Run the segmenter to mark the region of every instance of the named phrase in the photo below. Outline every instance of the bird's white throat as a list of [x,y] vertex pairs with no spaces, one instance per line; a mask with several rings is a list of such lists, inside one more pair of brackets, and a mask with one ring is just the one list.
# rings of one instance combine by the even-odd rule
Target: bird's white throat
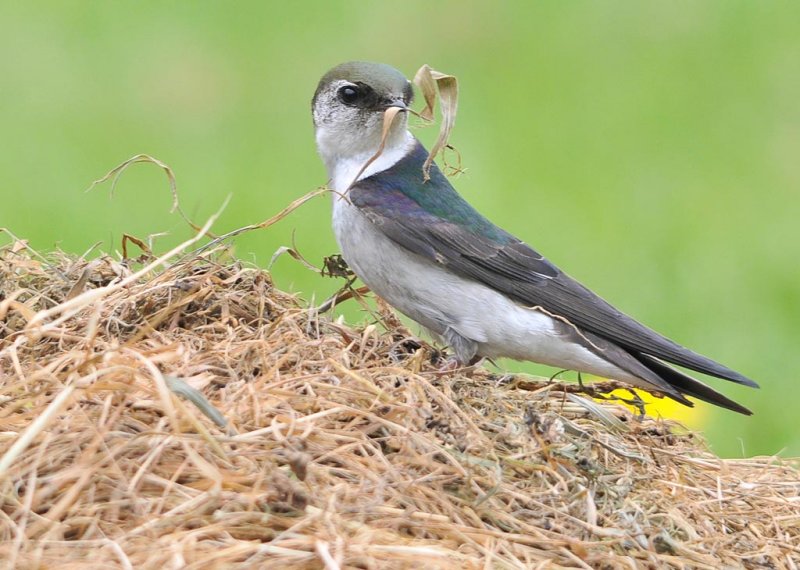
[[340,139],[337,144],[331,144],[332,134],[328,132],[326,127],[317,127],[317,141],[318,149],[328,172],[331,188],[337,192],[343,193],[355,182],[387,169],[394,165],[411,151],[417,141],[404,125],[396,125],[397,133],[391,133],[381,154],[359,174],[363,167],[376,153],[380,143],[379,139],[374,144],[367,146],[363,144],[363,140],[358,144],[347,144],[347,138]]

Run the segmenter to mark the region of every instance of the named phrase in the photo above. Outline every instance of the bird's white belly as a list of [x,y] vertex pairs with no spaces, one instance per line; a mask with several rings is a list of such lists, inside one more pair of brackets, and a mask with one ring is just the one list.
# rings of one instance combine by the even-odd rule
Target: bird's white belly
[[401,247],[386,236],[345,199],[334,197],[333,228],[344,258],[357,275],[377,294],[398,310],[438,335],[443,335],[448,327],[459,335],[478,343],[478,355],[491,358],[502,357],[532,361],[623,380],[633,378],[630,374],[602,359],[564,334],[562,326],[540,310],[524,307],[498,292],[478,282],[463,278]]

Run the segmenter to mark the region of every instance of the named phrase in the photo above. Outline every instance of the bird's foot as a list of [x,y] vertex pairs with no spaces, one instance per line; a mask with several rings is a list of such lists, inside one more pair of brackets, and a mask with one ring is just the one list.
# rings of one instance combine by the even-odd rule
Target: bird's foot
[[439,367],[438,372],[443,373],[450,373],[455,371],[461,368],[461,363],[454,357],[448,357],[443,365]]
[[475,357],[467,364],[462,363],[458,358],[451,356],[446,359],[443,365],[439,367],[437,374],[451,374],[456,371],[457,371],[463,375],[469,375],[476,369],[478,364],[483,360],[481,357]]

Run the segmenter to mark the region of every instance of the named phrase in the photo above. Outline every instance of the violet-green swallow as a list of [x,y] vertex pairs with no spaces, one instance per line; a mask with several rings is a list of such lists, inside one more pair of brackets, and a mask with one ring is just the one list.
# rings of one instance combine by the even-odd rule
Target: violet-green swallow
[[321,78],[311,103],[318,150],[327,169],[333,194],[333,228],[344,259],[360,279],[386,302],[433,333],[450,347],[458,364],[466,365],[480,358],[508,357],[596,375],[660,393],[691,407],[688,396],[748,415],[750,411],[670,364],[756,388],[757,384],[739,373],[678,344],[627,316],[573,279],[519,239],[490,222],[463,199],[434,164],[427,181],[422,172],[428,152],[407,129],[407,112],[396,117],[385,137],[383,152],[364,169],[364,165],[375,156],[382,139],[384,112],[393,106],[405,112],[413,99],[412,85],[401,72],[385,64],[352,61],[335,67]]

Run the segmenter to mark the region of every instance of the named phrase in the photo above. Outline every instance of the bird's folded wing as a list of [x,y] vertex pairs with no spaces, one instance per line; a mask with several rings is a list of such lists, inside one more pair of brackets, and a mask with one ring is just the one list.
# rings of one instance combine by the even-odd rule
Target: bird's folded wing
[[[402,247],[456,273],[480,282],[507,295],[525,306],[538,307],[566,319],[574,325],[634,352],[648,355],[701,372],[750,386],[757,386],[752,380],[710,359],[689,350],[650,329],[626,315],[571,278],[526,244],[494,225],[469,206],[445,180],[439,179],[437,187],[429,186],[428,191],[439,195],[437,208],[422,207],[419,202],[419,190],[409,191],[402,187],[402,182],[387,187],[386,182],[376,185],[365,179],[350,189],[349,199],[382,232]],[[445,213],[449,208],[455,215]]]

